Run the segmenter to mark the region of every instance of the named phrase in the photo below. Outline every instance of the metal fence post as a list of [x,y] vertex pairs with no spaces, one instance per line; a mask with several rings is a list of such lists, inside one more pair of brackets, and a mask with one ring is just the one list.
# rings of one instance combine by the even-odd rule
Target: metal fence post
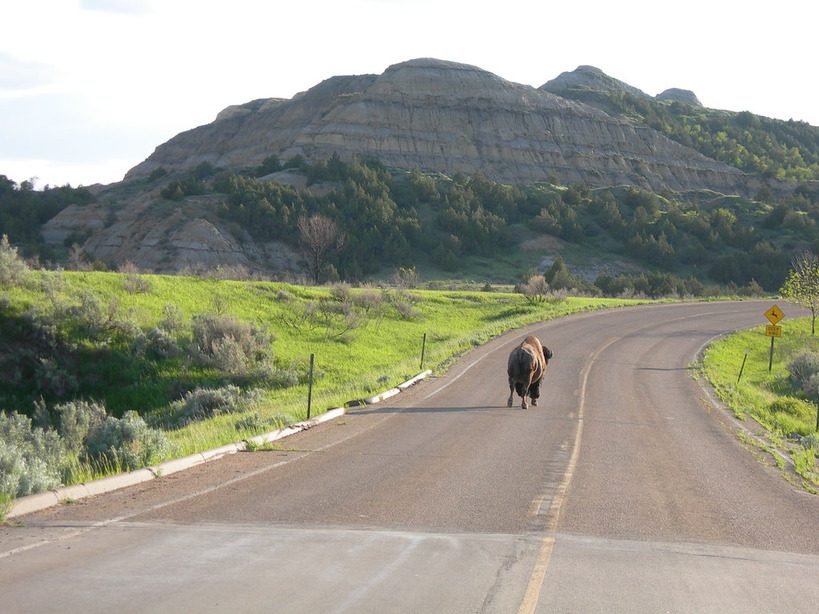
[[314,367],[314,355],[312,352],[310,356],[309,372],[308,389],[307,420],[309,420],[311,416],[312,392],[313,385]]
[[422,348],[420,366],[420,370],[423,370],[425,354],[426,337],[426,333],[423,334]]

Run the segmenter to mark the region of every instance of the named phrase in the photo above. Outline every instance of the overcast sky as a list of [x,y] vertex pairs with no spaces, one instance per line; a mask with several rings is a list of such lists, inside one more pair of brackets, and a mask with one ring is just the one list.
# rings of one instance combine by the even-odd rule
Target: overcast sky
[[18,182],[37,176],[36,185],[86,185],[116,181],[174,134],[212,121],[223,107],[265,97],[290,97],[333,75],[382,73],[389,65],[419,57],[432,57],[475,65],[509,80],[537,87],[563,72],[587,63],[652,95],[673,87],[693,90],[705,106],[819,124],[816,29],[819,24],[819,3],[814,0],[745,1],[697,0],[670,3],[657,0],[313,0],[0,0],[0,172]]

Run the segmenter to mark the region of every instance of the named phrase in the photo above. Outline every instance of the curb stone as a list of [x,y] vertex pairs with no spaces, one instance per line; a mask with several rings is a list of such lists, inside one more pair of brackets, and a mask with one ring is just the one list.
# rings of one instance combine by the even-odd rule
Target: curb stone
[[362,399],[358,399],[349,401],[343,405],[347,408],[356,407],[378,403],[386,399],[394,396],[414,385],[419,381],[427,377],[432,374],[432,370],[426,370],[393,388],[376,395]]
[[[246,449],[248,441],[258,445],[263,445],[306,430],[325,422],[338,418],[345,414],[345,407],[332,408],[317,417],[241,441],[133,471],[100,479],[55,489],[15,499],[4,518],[8,519],[39,511],[67,502],[109,492],[172,474]],[[432,371],[426,370],[396,387],[378,395],[361,400],[348,402],[344,407],[376,403],[394,396],[430,375]]]

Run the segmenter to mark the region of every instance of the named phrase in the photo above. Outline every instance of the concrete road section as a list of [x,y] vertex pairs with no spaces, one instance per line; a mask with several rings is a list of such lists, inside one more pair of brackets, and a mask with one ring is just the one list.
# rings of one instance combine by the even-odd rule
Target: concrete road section
[[[0,610],[12,612],[226,612],[230,611],[323,612],[819,612],[819,498],[798,491],[739,442],[732,419],[709,403],[690,369],[696,354],[708,340],[737,328],[760,324],[768,302],[744,302],[651,306],[580,315],[511,332],[466,355],[443,377],[430,379],[383,403],[357,409],[338,419],[283,440],[277,450],[237,454],[160,479],[19,518],[21,526],[0,528]],[[506,361],[509,351],[531,332],[554,351],[539,407],[507,408]]]

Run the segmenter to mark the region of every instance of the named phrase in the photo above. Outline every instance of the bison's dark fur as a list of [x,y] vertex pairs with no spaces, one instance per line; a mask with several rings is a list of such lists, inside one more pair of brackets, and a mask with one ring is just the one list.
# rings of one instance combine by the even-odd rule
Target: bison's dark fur
[[531,399],[532,405],[536,407],[540,392],[540,385],[549,361],[553,356],[552,350],[543,347],[539,339],[533,336],[527,336],[521,344],[510,353],[507,369],[510,393],[507,406],[512,407],[514,391],[522,398],[521,408],[527,409],[527,396]]

